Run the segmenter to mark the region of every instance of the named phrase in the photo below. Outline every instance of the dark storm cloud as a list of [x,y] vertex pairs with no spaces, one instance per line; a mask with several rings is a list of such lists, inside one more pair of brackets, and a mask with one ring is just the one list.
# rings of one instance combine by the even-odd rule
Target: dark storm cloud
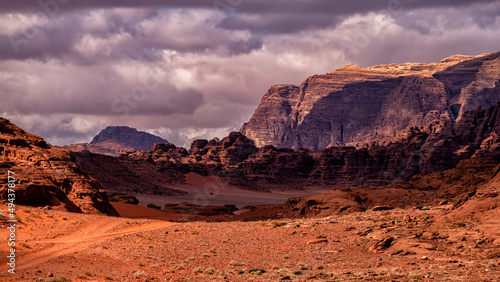
[[193,138],[222,137],[248,120],[265,92],[271,85],[287,83],[299,84],[311,74],[329,72],[349,62],[363,66],[411,61],[433,62],[457,53],[474,54],[498,51],[500,32],[500,1],[486,0],[473,1],[457,0],[362,0],[358,1],[332,0],[277,0],[273,1],[255,0],[162,1],[158,0],[94,0],[86,1],[52,0],[30,1],[4,1],[0,7],[0,113],[30,132],[47,137],[53,144],[66,144],[91,140],[92,135],[108,125],[126,125],[156,133],[169,140],[185,145]]
[[325,28],[334,26],[342,20],[338,17],[334,17],[329,15],[318,15],[312,18],[307,15],[298,15],[291,17],[289,15],[279,14],[274,16],[266,16],[244,15],[234,16],[226,18],[220,23],[219,27],[227,29],[242,30],[250,30],[253,32],[260,34],[283,34],[294,33],[311,29]]
[[113,8],[117,7],[130,8],[156,7],[173,8],[226,8],[233,7],[237,12],[261,14],[280,13],[311,14],[324,13],[339,15],[347,15],[355,13],[380,10],[401,5],[401,8],[406,9],[425,8],[469,5],[473,3],[485,3],[494,2],[494,0],[476,0],[472,1],[468,0],[364,0],[356,1],[334,0],[312,0],[308,1],[300,0],[277,0],[273,1],[261,0],[171,0],[167,1],[159,0],[89,0],[85,1],[67,0],[42,0],[38,1],[26,0],[17,0],[15,1],[4,1],[0,7],[0,11],[4,12],[19,11],[36,11],[42,7],[57,9],[57,7],[62,7],[68,10],[75,9]]
[[[26,27],[10,33],[0,30],[0,59],[35,59],[46,60],[52,58],[58,58],[84,64],[90,64],[110,58],[116,60],[124,59],[143,60],[158,60],[163,49],[171,49],[180,52],[216,52],[223,54],[235,55],[260,49],[262,45],[261,39],[253,36],[242,38],[233,36],[230,32],[214,27],[221,21],[220,16],[215,15],[207,16],[202,23],[199,18],[201,12],[197,13],[182,11],[175,13],[171,10],[164,10],[138,9],[140,10],[127,13],[113,10],[105,12],[105,21],[102,26],[90,28],[85,23],[92,20],[93,12],[63,14],[48,21],[41,16],[37,19],[23,20]],[[120,42],[107,46],[112,49],[104,55],[95,53],[92,59],[81,55],[74,47],[87,37],[95,41],[111,39],[121,37]],[[183,22],[177,21],[176,16],[183,17]]]
[[[400,12],[419,8],[456,7],[491,3],[495,0],[464,1],[466,0],[442,1],[421,0],[417,1],[404,0],[328,1],[319,0],[309,1],[292,1],[288,0],[266,1],[257,0],[169,1],[150,0],[144,1],[90,1],[42,0],[36,4],[32,1],[8,1],[0,6],[0,12],[29,12],[39,16],[41,22],[9,34],[0,30],[0,59],[45,59],[55,57],[89,63],[88,57],[81,59],[74,49],[74,43],[88,33],[97,38],[104,38],[119,34],[125,34],[129,36],[105,56],[116,59],[130,58],[136,60],[157,60],[162,49],[173,49],[179,52],[216,52],[235,55],[261,49],[263,45],[262,36],[276,34],[291,34],[303,31],[334,27],[346,17],[350,15],[378,11],[385,11],[397,18]],[[196,26],[197,31],[179,28],[162,33],[161,29],[170,24],[167,11],[171,8],[195,8],[215,10],[223,5],[234,8],[234,12],[219,19],[207,20],[207,26],[217,28],[208,30],[206,26]],[[94,30],[85,28],[81,18],[90,10],[100,8],[119,8],[140,8],[140,17],[124,16],[118,13],[109,13],[106,19],[106,27]],[[476,18],[477,23],[485,27],[494,21],[496,11],[482,11]],[[162,18],[164,25],[148,31],[141,30],[140,24],[144,19]],[[250,32],[251,38],[238,39],[223,33],[223,30],[245,30]],[[409,21],[406,14],[402,23],[423,33],[429,32],[425,25]],[[194,20],[188,14],[185,21]],[[103,57],[93,56],[97,60],[103,60]]]

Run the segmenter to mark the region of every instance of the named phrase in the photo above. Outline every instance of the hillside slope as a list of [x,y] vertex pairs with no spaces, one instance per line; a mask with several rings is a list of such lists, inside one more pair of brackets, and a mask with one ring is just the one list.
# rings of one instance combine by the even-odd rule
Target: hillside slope
[[[63,210],[96,214],[101,213],[112,215],[118,215],[115,210],[101,193],[99,183],[82,170],[76,163],[74,157],[69,150],[54,147],[46,143],[42,138],[28,133],[6,120],[0,117],[0,174],[7,180],[8,170],[15,173],[15,205],[53,206]],[[0,188],[0,199],[8,200],[8,186],[7,181],[2,181]]]

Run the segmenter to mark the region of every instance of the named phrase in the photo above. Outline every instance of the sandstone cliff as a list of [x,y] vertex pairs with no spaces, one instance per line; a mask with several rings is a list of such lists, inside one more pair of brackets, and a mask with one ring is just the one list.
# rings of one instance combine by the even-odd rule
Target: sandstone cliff
[[186,192],[171,188],[175,184],[185,184],[185,174],[195,172],[202,175],[212,175],[217,174],[229,167],[234,167],[254,153],[258,151],[253,142],[237,131],[220,140],[216,139],[210,140],[195,140],[189,151],[170,143],[153,144],[151,151],[140,151],[124,153],[117,157],[107,156],[86,152],[76,153],[78,164],[88,173],[100,181],[103,188],[108,191],[119,192],[164,195],[182,195]]
[[[4,119],[0,117],[0,173],[6,180],[8,171],[13,171],[16,177],[15,204],[38,206],[44,206],[48,205],[75,212],[94,213],[92,214],[103,213],[110,215],[118,215],[114,208],[110,205],[105,196],[101,193],[99,183],[87,174],[76,164],[75,159],[70,151],[49,145],[42,138],[28,133]],[[1,199],[7,199],[8,189],[7,182],[3,180],[0,189],[0,195]]]
[[90,143],[73,144],[63,147],[76,152],[87,151],[98,154],[117,156],[122,153],[142,150],[149,151],[154,143],[167,143],[168,141],[162,138],[146,132],[138,131],[136,129],[124,126],[109,126],[96,135]]
[[475,56],[453,56],[445,59],[438,63],[424,64],[415,63],[380,65],[364,68],[353,65],[347,65],[331,73],[309,77],[300,85],[278,85],[271,87],[262,99],[261,103],[248,123],[244,124],[240,131],[255,142],[258,147],[268,145],[289,148],[323,149],[330,146],[343,145],[360,147],[364,144],[388,137],[399,131],[411,126],[420,126],[440,117],[453,121],[459,120],[465,111],[473,110],[479,106],[485,107],[496,104],[500,97],[500,52]]
[[125,153],[116,158],[85,153],[79,153],[81,165],[89,173],[101,182],[104,188],[118,192],[175,193],[168,186],[178,183],[183,183],[185,173],[194,172],[203,175],[216,175],[227,183],[247,189],[264,191],[271,189],[306,189],[314,186],[335,188],[374,187],[383,187],[392,183],[409,181],[415,174],[427,174],[452,168],[460,161],[466,159],[488,158],[500,161],[500,103],[487,109],[478,109],[462,113],[462,119],[455,122],[443,117],[437,119],[423,126],[407,128],[387,139],[371,143],[361,148],[340,146],[327,148],[323,150],[295,150],[266,146],[258,149],[252,140],[239,133],[235,132],[220,140],[195,140],[189,151],[169,143],[155,144],[151,151]]

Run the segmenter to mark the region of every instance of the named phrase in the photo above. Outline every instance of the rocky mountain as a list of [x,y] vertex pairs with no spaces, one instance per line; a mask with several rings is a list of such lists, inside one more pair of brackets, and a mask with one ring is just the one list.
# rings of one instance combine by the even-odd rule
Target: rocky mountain
[[[258,149],[252,140],[240,133],[234,132],[221,140],[195,140],[189,150],[177,147],[170,143],[154,145],[151,151],[143,151],[122,154],[117,158],[96,155],[88,153],[79,153],[80,166],[100,181],[105,189],[121,192],[174,193],[168,186],[183,182],[187,173],[194,172],[204,176],[215,175],[225,182],[246,189],[265,191],[271,189],[305,189],[314,187],[351,188],[357,187],[374,188],[384,187],[389,184],[408,181],[416,174],[427,174],[452,168],[465,159],[491,159],[500,161],[500,103],[487,109],[478,109],[462,113],[461,119],[455,122],[444,117],[439,118],[423,126],[408,128],[387,139],[371,143],[361,148],[340,146],[317,150],[276,148],[269,145]],[[123,178],[122,175],[137,175],[136,180]],[[124,190],[115,190],[121,187],[129,187]],[[109,181],[116,178],[116,182]]]
[[186,192],[171,188],[176,184],[185,184],[185,174],[193,172],[203,175],[215,175],[227,168],[236,165],[246,159],[258,150],[253,142],[237,131],[220,140],[216,139],[210,140],[195,140],[189,151],[170,143],[162,143],[153,145],[152,150],[123,153],[119,157],[105,156],[88,152],[82,152],[76,153],[78,164],[88,173],[100,181],[103,188],[108,191],[128,193],[136,193],[160,195],[182,195]]
[[74,144],[63,147],[73,151],[78,152],[86,150],[98,154],[117,156],[122,153],[142,150],[149,151],[154,143],[167,143],[168,141],[162,138],[146,132],[138,131],[136,129],[125,126],[109,126],[96,135],[90,143],[86,143]]
[[437,118],[442,117],[450,121],[460,120],[465,112],[475,109],[480,105],[484,108],[496,104],[500,99],[500,52],[475,56],[456,55],[445,59],[438,63],[425,64],[415,63],[380,65],[364,68],[353,65],[347,65],[331,73],[309,77],[300,85],[275,85],[268,90],[249,122],[243,125],[240,132],[254,141],[258,147],[270,145],[280,148],[293,148],[322,149],[332,146],[344,145],[359,147],[372,141],[377,141],[391,136],[396,132],[412,126],[422,126]]
[[[76,163],[74,155],[68,150],[49,145],[40,137],[27,133],[7,120],[0,117],[0,174],[7,179],[8,171],[14,172],[16,181],[15,194],[15,204],[37,206],[52,206],[68,211],[98,214],[118,215],[114,208],[108,202],[106,196],[102,194],[99,183],[83,171]],[[0,199],[8,200],[8,186],[7,181],[2,181],[0,188]]]

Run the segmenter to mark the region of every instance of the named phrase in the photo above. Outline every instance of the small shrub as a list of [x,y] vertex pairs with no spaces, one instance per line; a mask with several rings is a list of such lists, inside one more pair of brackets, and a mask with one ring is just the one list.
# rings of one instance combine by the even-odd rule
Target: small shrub
[[53,278],[48,281],[50,282],[69,282],[72,280],[65,278],[67,277],[61,276],[57,278]]
[[20,243],[20,245],[26,248],[32,248],[26,243]]
[[422,277],[420,275],[416,274],[409,274],[408,277],[409,279],[420,280]]
[[176,271],[172,269],[173,270],[167,270],[163,273],[167,274],[170,273],[175,273]]
[[266,272],[266,270],[260,269],[253,269],[248,272],[251,274],[253,274],[260,275]]
[[198,267],[194,269],[193,268],[193,273],[197,274],[195,273],[201,273],[205,270],[204,269],[203,267]]
[[292,274],[297,275],[301,275],[304,274],[300,271],[296,271]]
[[210,275],[215,273],[217,271],[213,268],[208,268],[203,272],[206,274]]
[[286,225],[287,223],[275,221],[272,222],[273,227],[278,227]]

